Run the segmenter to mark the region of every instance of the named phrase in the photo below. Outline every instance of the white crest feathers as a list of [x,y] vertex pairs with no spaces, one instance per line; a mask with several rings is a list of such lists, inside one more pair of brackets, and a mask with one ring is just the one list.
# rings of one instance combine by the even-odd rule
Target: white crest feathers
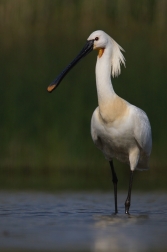
[[111,38],[112,42],[112,49],[111,66],[111,73],[113,77],[118,77],[116,76],[120,75],[121,71],[121,65],[122,63],[125,67],[125,58],[121,51],[125,51],[124,50],[120,45],[116,43],[116,41]]

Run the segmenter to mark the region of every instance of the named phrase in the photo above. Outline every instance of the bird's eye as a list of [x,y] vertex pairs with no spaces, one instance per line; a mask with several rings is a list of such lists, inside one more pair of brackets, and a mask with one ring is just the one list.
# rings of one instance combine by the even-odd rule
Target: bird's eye
[[98,41],[99,39],[99,37],[96,37],[95,40]]

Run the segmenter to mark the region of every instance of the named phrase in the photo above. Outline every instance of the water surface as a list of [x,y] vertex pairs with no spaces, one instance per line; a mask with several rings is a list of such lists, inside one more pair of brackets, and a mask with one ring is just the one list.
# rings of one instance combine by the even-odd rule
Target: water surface
[[3,251],[25,251],[33,250],[44,251],[121,251],[165,251],[167,248],[167,201],[166,193],[133,193],[132,198],[131,213],[130,217],[124,214],[124,202],[126,197],[126,193],[119,193],[118,205],[119,209],[118,215],[113,215],[114,207],[112,193],[93,192],[67,193],[68,192],[60,193],[15,192],[1,191],[0,196],[0,250]]

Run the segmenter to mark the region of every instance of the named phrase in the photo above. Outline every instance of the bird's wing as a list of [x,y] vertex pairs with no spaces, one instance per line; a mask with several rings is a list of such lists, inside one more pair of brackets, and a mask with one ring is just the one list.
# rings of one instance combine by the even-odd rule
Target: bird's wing
[[135,127],[134,128],[134,136],[137,142],[143,151],[148,155],[150,155],[151,151],[152,143],[151,128],[149,120],[145,112],[142,110],[134,106],[133,105],[134,109],[134,119],[135,117],[134,123]]

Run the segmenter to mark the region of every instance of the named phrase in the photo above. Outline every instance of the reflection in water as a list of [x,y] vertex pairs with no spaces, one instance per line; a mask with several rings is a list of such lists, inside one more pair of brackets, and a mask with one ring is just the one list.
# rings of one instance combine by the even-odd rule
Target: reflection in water
[[[115,215],[109,215],[96,216],[96,221],[95,225],[96,229],[96,238],[94,244],[94,251],[148,251],[152,250],[157,251],[167,248],[166,234],[167,232],[167,203],[165,194],[138,194],[133,196],[134,203],[132,213],[130,216],[122,214],[124,209],[122,208],[121,214]],[[123,199],[124,196],[122,194],[121,198]]]
[[142,194],[133,194],[133,203],[130,216],[124,214],[124,205],[121,203],[124,202],[125,194],[121,193],[118,201],[119,211],[118,215],[113,215],[111,209],[114,210],[112,203],[112,197],[110,193],[59,193],[55,194],[39,193],[30,193],[24,192],[18,193],[0,192],[0,250],[5,249],[23,249],[30,250],[34,249],[42,250],[81,251],[85,250],[92,251],[144,251],[149,251],[153,249],[157,251],[167,248],[167,241],[166,237],[167,229],[167,208],[166,195],[158,193]]
[[107,216],[96,216],[96,226],[99,227],[106,227],[112,225],[128,225],[134,223],[141,223],[143,221],[147,220],[149,218],[148,214],[134,215],[126,215],[124,214],[114,215],[115,214]]
[[136,230],[139,224],[140,228],[142,224],[145,225],[149,219],[149,215],[147,214],[131,215],[127,215],[123,214],[125,215],[120,215],[114,216],[116,215],[106,216],[97,216],[96,219],[96,223],[95,225],[97,230],[98,230],[94,246],[94,251],[111,251],[109,250],[118,251],[124,251],[126,250],[130,252],[131,251],[137,251],[136,247],[137,248],[143,249],[147,248],[147,243],[141,243],[141,241],[137,235],[138,231],[134,230],[135,234],[134,236],[133,232],[133,228],[134,226]]

